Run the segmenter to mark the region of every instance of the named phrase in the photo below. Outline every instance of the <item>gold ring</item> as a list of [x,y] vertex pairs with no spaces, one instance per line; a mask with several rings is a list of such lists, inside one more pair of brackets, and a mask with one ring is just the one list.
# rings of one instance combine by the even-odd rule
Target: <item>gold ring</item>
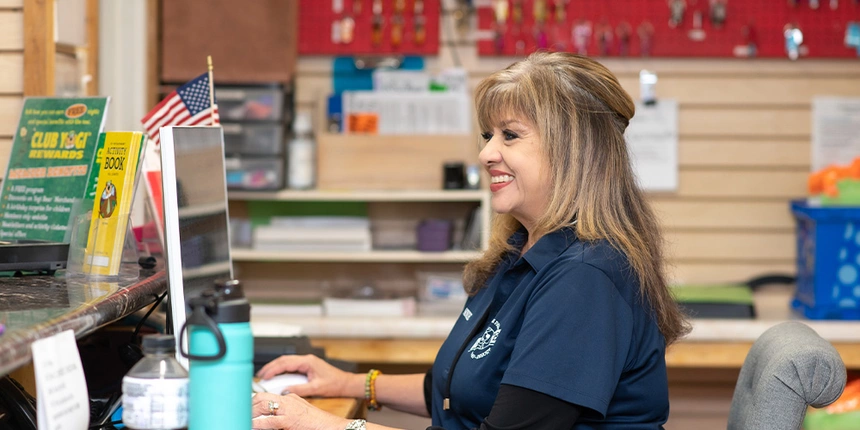
[[273,401],[269,400],[268,403],[269,415],[276,415],[280,405],[279,404],[278,402]]

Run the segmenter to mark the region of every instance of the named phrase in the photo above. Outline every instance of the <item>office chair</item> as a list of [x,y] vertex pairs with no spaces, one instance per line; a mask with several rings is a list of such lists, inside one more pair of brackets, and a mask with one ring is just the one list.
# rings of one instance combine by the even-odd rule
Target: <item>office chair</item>
[[742,366],[733,396],[727,430],[783,430],[800,429],[808,406],[819,408],[828,405],[838,399],[846,385],[846,370],[843,361],[833,346],[809,327],[799,322],[783,322],[767,330],[755,341]]

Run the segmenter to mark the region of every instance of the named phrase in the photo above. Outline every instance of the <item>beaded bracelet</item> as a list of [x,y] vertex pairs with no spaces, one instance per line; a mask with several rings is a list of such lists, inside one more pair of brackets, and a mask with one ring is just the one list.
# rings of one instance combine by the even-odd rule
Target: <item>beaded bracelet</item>
[[371,369],[367,374],[365,382],[365,399],[367,402],[367,406],[368,410],[375,411],[381,410],[382,406],[378,402],[376,398],[376,393],[375,384],[376,378],[380,375],[380,371],[376,369]]

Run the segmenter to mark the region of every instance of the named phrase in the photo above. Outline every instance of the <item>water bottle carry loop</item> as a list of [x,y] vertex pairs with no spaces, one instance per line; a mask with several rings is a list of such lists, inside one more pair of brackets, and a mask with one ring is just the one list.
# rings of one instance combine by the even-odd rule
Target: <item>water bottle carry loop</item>
[[[223,336],[215,321],[211,319],[205,311],[205,306],[195,306],[192,313],[181,327],[179,335],[180,343],[180,354],[184,357],[194,360],[209,361],[215,361],[220,359],[226,355],[227,347]],[[183,334],[186,330],[189,323],[196,325],[204,325],[208,327],[211,332],[215,335],[218,345],[218,353],[210,356],[193,354],[187,351],[184,346],[184,338]]]

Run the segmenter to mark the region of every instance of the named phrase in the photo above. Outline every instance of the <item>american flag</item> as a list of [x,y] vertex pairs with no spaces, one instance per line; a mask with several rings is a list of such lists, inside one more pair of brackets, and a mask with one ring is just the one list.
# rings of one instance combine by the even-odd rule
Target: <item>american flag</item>
[[160,127],[175,125],[177,126],[216,125],[220,123],[217,104],[210,105],[210,90],[208,73],[204,73],[175,90],[150,111],[141,121],[144,125],[146,133],[156,145],[160,143],[159,132]]

